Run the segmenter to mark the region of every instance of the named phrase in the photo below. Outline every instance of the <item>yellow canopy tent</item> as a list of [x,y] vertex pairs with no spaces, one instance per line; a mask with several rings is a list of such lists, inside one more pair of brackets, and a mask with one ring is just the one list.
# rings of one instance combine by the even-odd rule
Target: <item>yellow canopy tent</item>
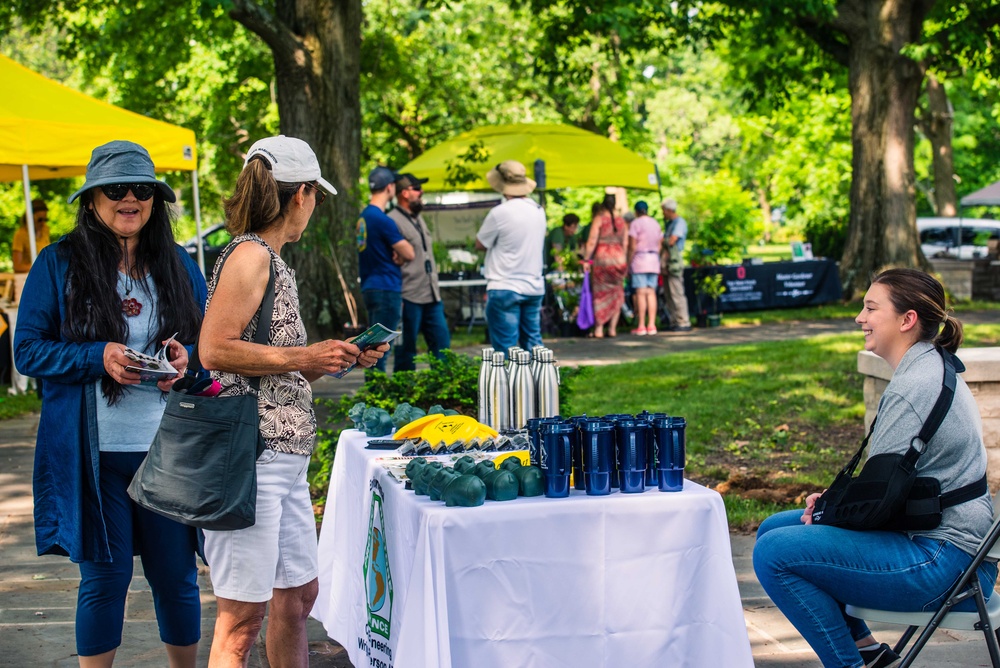
[[477,128],[435,146],[398,170],[429,179],[423,189],[431,191],[492,190],[485,179],[486,172],[504,160],[513,159],[524,163],[530,175],[537,160],[544,161],[544,189],[550,190],[568,187],[599,187],[612,186],[646,190],[659,190],[659,179],[655,164],[605,137],[571,126],[559,124],[513,124]]
[[[4,81],[4,94],[0,100],[0,182],[23,180],[28,220],[32,220],[30,181],[84,175],[92,150],[99,145],[118,139],[136,142],[148,150],[157,169],[164,171],[180,170],[191,171],[197,234],[201,238],[201,221],[198,189],[195,135],[191,130],[146,117],[94,99],[33,72],[7,57],[0,55],[0,81]],[[28,225],[32,260],[36,253],[33,225]],[[204,272],[203,252],[199,244],[198,261]]]

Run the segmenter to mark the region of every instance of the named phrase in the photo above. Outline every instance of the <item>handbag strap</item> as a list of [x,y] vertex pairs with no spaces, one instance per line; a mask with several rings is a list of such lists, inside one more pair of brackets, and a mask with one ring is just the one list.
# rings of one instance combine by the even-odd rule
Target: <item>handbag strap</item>
[[[257,327],[252,341],[258,344],[267,345],[275,300],[275,273],[272,258],[269,258],[269,279],[261,305],[258,309],[259,314]],[[198,374],[202,369],[198,353],[198,342],[200,338],[200,333],[195,342],[188,366],[189,373],[192,368],[197,369]],[[224,255],[219,258],[217,274],[220,278],[225,263],[231,254],[239,244],[236,244],[226,251]],[[249,377],[249,383],[255,394],[259,391],[260,376]]]

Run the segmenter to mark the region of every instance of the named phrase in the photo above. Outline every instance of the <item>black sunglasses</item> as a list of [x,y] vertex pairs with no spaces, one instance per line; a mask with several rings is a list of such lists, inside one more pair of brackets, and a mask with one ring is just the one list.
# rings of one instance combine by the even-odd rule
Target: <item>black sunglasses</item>
[[138,201],[146,201],[152,198],[156,187],[152,184],[146,183],[119,183],[117,184],[111,184],[101,185],[100,189],[107,198],[113,201],[119,201],[123,199],[130,190]]
[[319,206],[325,201],[327,194],[324,190],[320,189],[316,184],[308,183],[304,183],[304,185],[310,187],[316,191],[316,205]]

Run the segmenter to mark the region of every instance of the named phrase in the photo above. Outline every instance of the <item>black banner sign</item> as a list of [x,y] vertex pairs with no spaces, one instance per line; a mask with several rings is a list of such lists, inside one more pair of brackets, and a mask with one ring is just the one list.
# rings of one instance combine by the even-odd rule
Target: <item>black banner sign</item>
[[685,291],[692,317],[701,312],[714,312],[710,299],[696,294],[695,282],[712,273],[721,273],[726,290],[719,298],[718,311],[725,312],[796,307],[834,302],[843,298],[837,263],[831,260],[808,260],[796,262],[775,262],[752,265],[733,265],[692,268],[686,268],[684,276]]

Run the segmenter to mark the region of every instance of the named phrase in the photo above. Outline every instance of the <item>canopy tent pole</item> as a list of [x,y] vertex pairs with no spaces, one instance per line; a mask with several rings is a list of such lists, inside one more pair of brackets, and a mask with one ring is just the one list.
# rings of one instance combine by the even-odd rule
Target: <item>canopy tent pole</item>
[[193,202],[196,226],[197,252],[197,261],[203,275],[206,273],[205,264],[202,234],[202,225],[200,207],[200,199],[198,181],[198,173],[197,169],[192,169]]
[[34,214],[30,189],[30,180],[27,164],[22,164],[22,180],[26,205],[25,207],[26,215],[25,220],[28,233],[31,263],[33,264],[37,254],[37,248],[34,224]]

